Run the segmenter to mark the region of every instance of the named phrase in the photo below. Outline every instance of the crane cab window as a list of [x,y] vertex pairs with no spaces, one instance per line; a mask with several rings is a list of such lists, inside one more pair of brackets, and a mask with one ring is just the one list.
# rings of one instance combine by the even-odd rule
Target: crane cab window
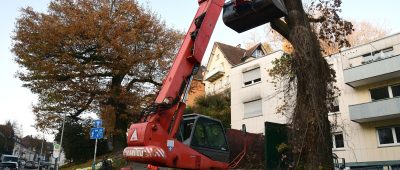
[[224,131],[220,122],[215,121],[208,119],[203,118],[199,118],[196,123],[196,125],[193,136],[192,143],[193,146],[208,148],[222,150],[227,150],[227,144]]
[[181,126],[180,124],[179,132],[177,138],[180,141],[186,144],[190,143],[186,140],[190,140],[190,136],[193,129],[195,119],[188,119],[190,120],[186,120],[182,121]]

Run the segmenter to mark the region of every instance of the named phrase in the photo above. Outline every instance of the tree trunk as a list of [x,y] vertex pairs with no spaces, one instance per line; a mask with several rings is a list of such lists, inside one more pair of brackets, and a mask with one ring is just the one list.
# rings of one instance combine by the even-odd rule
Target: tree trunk
[[328,85],[332,79],[329,66],[326,61],[322,56],[319,42],[315,34],[312,30],[309,22],[303,8],[301,0],[284,0],[288,11],[287,23],[289,28],[289,40],[294,47],[293,60],[293,69],[296,75],[297,81],[297,86],[296,103],[291,122],[291,131],[289,137],[289,143],[292,147],[292,150],[295,169],[333,169],[332,148],[332,139],[330,129],[330,123],[328,119],[327,99]]
[[117,75],[113,77],[111,84],[111,92],[110,97],[107,103],[113,107],[114,112],[115,116],[115,120],[113,133],[111,139],[113,146],[113,150],[116,151],[122,150],[126,145],[126,131],[128,127],[127,112],[127,106],[124,102],[123,97],[122,85],[121,85],[124,75]]

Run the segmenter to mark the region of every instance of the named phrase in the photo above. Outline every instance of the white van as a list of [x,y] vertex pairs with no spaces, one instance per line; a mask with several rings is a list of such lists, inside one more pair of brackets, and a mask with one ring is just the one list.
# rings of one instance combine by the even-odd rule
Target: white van
[[18,165],[19,161],[19,158],[17,156],[9,155],[5,155],[3,154],[0,159],[2,166],[7,167],[16,167],[14,168],[19,169]]

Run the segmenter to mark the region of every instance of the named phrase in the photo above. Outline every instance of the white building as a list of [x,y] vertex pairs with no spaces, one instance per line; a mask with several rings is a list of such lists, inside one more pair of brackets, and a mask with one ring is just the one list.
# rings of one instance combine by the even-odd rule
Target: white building
[[283,53],[282,51],[278,51],[265,56],[256,58],[233,67],[231,71],[231,127],[234,129],[241,129],[242,124],[246,124],[247,131],[254,133],[264,133],[264,122],[267,121],[279,123],[286,123],[286,116],[275,114],[276,112],[275,108],[280,105],[279,95],[276,91],[272,79],[269,75],[267,70],[271,69],[274,66],[270,63],[275,59],[281,57]]
[[266,51],[261,44],[257,44],[247,50],[240,47],[240,45],[236,46],[237,47],[218,42],[215,42],[212,49],[211,54],[208,60],[207,64],[204,78],[206,95],[220,93],[230,88],[230,74],[232,66],[239,64],[250,58],[266,55]]
[[13,151],[13,155],[17,156],[21,159],[28,161],[33,161],[36,156],[37,156],[36,151],[32,148],[27,147],[22,143],[20,138],[17,138],[15,143]]
[[[326,58],[328,62],[336,72],[337,84],[340,91],[336,105],[336,112],[328,113],[331,120],[336,119],[338,127],[332,134],[334,151],[338,156],[346,159],[346,165],[352,168],[359,168],[374,167],[378,169],[400,169],[400,33],[362,45],[350,48]],[[284,116],[275,114],[281,95],[277,94],[269,76],[267,70],[272,68],[271,60],[281,56],[283,52],[279,51],[235,66],[231,70],[231,92],[232,128],[240,129],[242,124],[246,124],[248,132],[264,133],[264,121],[283,123],[287,121]]]

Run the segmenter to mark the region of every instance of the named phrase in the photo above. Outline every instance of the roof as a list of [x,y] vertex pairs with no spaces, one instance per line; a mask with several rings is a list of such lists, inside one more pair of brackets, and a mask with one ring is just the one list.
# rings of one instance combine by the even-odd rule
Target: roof
[[262,45],[263,44],[260,43],[256,44],[252,47],[247,50],[246,51],[242,57],[241,59],[243,63],[247,58],[252,57],[254,56],[252,56],[255,50],[260,49],[264,52],[265,55],[266,53],[266,52],[262,46]]
[[270,56],[271,55],[275,53],[281,52],[284,53],[284,51],[280,50],[279,50],[269,53],[268,54],[261,57],[256,58],[253,60],[248,61],[244,61],[237,65],[233,65],[232,68],[234,68],[242,65],[245,64],[256,61],[259,59]]
[[246,51],[245,56],[251,56],[257,48],[261,46],[261,43],[259,43],[250,48]]
[[235,65],[240,63],[242,62],[241,59],[245,53],[247,51],[239,47],[236,47],[225,44],[219,42],[215,42],[215,43],[219,48],[224,55],[225,57],[231,65]]
[[225,57],[231,65],[236,65],[242,63],[246,58],[251,57],[255,50],[259,48],[265,52],[263,48],[262,49],[262,44],[260,43],[257,44],[247,50],[243,49],[239,47],[236,47],[222,43],[218,42],[215,42],[215,43],[219,48],[224,55]]

